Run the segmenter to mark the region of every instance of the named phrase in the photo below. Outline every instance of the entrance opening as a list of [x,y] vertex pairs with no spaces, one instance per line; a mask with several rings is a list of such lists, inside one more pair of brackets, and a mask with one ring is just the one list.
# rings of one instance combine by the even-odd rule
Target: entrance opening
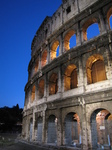
[[57,137],[56,132],[56,120],[55,122],[56,118],[54,115],[51,115],[48,120],[48,125],[47,138],[47,143],[52,143],[56,144]]
[[71,146],[76,144],[81,143],[80,132],[80,122],[79,117],[76,113],[72,113],[72,112],[68,114],[67,115],[65,119],[65,144]]
[[97,110],[96,110],[92,113],[91,118],[91,130],[92,144],[92,148],[97,149],[98,147],[101,148],[102,146],[105,147],[110,147],[108,146],[112,145],[112,129],[111,131],[112,125],[112,115],[109,113],[110,112],[104,109],[99,109]]

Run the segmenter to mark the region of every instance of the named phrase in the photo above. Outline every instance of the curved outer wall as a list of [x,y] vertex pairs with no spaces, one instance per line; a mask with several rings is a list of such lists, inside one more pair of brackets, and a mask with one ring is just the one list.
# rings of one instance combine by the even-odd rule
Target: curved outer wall
[[[112,36],[112,32],[109,19],[112,15],[112,1],[108,0],[104,1],[100,0],[63,0],[62,4],[54,14],[50,17],[46,17],[40,27],[37,31],[32,42],[31,51],[32,49],[30,64],[29,62],[28,70],[29,76],[28,81],[25,87],[25,102],[23,114],[23,126],[22,135],[23,139],[30,141],[35,141],[38,143],[51,144],[55,146],[71,146],[74,141],[75,146],[85,150],[95,148],[102,145],[106,145],[110,146],[112,143],[112,133],[107,132],[112,126],[112,106]],[[97,23],[99,28],[100,34],[88,40],[87,35],[87,28],[94,23]],[[99,125],[100,130],[98,130],[98,123],[97,121],[99,113],[105,116],[103,122],[107,122],[104,124]],[[71,36],[76,35],[76,45],[71,48],[69,46]],[[59,45],[59,53],[56,57],[56,52]],[[100,140],[106,135],[107,139]],[[94,121],[97,128],[93,127]],[[99,68],[94,70],[95,66]],[[108,121],[108,129],[106,126]],[[71,139],[67,138],[71,135]],[[110,145],[108,144],[110,139]]]

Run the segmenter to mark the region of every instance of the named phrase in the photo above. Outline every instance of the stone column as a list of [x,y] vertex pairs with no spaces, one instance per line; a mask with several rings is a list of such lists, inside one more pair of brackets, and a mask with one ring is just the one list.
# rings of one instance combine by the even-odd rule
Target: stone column
[[45,143],[46,139],[46,113],[47,105],[45,103],[42,114],[43,120],[42,134],[42,143]]
[[[111,79],[112,79],[112,69],[111,68],[112,64],[110,56],[112,56],[110,54],[109,47],[105,47],[106,49],[104,57],[105,66],[106,76],[108,80]],[[109,46],[110,46],[110,45],[109,44]]]
[[39,70],[41,70],[41,52],[39,55]]
[[29,140],[30,132],[29,134],[30,131],[29,130],[30,126],[29,128],[30,124],[30,122],[28,118],[28,116],[26,116],[26,128],[25,126],[26,134],[26,140]]
[[77,46],[81,45],[81,37],[80,26],[80,22],[78,22],[76,34],[76,44]]
[[47,74],[45,74],[44,81],[44,98],[48,97],[47,96]]
[[104,17],[106,29],[109,30],[110,28],[108,21],[107,15],[104,16]]
[[[46,78],[45,76],[46,80],[45,82],[47,83],[45,83],[46,93],[46,98],[49,96],[49,82],[48,77],[48,73],[46,73]],[[46,99],[46,100],[47,100],[48,99]]]
[[84,42],[83,34],[83,30],[84,29],[80,28],[80,32],[81,38],[81,43]]
[[39,98],[38,95],[38,86],[37,88],[38,83],[36,81],[35,88],[35,104],[37,102]]
[[84,86],[84,75],[83,70],[82,57],[80,56],[79,60],[78,73],[77,71],[78,79],[78,87]]
[[85,101],[83,97],[80,97],[78,101],[79,101],[79,106],[80,104],[82,114],[81,123],[81,136],[82,146],[82,150],[88,150],[88,146],[87,135],[87,130],[86,117],[86,110]]
[[35,126],[35,113],[33,111],[33,122],[32,135],[32,139],[34,142],[35,138],[35,128],[34,130]]
[[63,35],[63,31],[60,36],[61,36],[60,40],[61,38],[60,43],[60,54],[58,55],[62,55],[64,51],[64,42]]
[[57,123],[57,144],[58,146],[62,145],[62,118],[61,109],[58,109],[57,112],[58,113],[57,116],[58,117],[57,120],[56,125]]
[[61,93],[61,88],[62,90],[61,86],[62,88],[61,81],[61,67],[62,66],[58,67],[58,93]]
[[48,43],[47,48],[47,64],[51,63],[50,62],[50,43]]
[[101,9],[99,13],[100,26],[100,33],[102,34],[106,32],[106,26],[104,20],[104,16],[103,18],[104,15]]

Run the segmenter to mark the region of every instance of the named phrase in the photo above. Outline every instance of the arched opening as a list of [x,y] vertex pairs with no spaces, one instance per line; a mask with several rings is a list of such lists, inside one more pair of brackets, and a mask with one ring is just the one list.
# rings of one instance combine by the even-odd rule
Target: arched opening
[[39,83],[39,87],[38,92],[39,90],[39,98],[43,98],[44,94],[44,80],[42,78]]
[[47,50],[45,50],[42,55],[41,62],[41,66],[44,67],[46,65],[47,61]]
[[42,139],[42,130],[43,124],[42,117],[38,117],[37,120],[37,141],[40,141],[41,143]]
[[39,64],[38,58],[35,63],[35,74],[38,70]]
[[51,60],[52,60],[57,57],[59,56],[59,41],[55,41],[52,45],[51,50]]
[[105,70],[104,61],[100,60],[98,60],[94,62],[91,69],[92,83],[93,83],[101,81],[106,80],[106,75]]
[[31,117],[30,122],[30,131],[29,129],[30,135],[30,142],[32,140],[32,136],[33,124],[33,119]]
[[35,84],[32,89],[31,97],[31,101],[32,103],[35,99]]
[[97,148],[101,148],[105,149],[103,148],[107,147],[109,148],[111,144],[112,146],[112,138],[111,140],[112,134],[112,129],[111,131],[112,125],[112,116],[109,112],[108,110],[102,109],[99,109],[95,110],[92,114],[90,119],[91,125],[91,132],[92,144],[92,148],[97,149]]
[[66,91],[72,89],[77,88],[78,83],[77,76],[77,69],[75,65],[74,64],[70,64],[66,69],[65,71],[64,78],[64,91]]
[[57,118],[53,115],[50,115],[48,119],[48,123],[47,136],[47,143],[51,143],[56,144],[57,137],[56,130],[56,124],[57,126],[56,122]]
[[[97,22],[98,22],[96,18],[91,18],[91,19],[89,19],[88,21],[85,22],[85,24],[83,25],[83,30],[82,31],[83,32],[83,39],[84,39],[84,41],[87,41],[88,38],[94,37],[94,33],[96,33],[95,31],[94,33],[91,32],[93,31],[93,27],[97,28],[98,26]],[[87,32],[89,32],[89,26],[90,26],[90,30],[91,30],[87,37]],[[97,29],[96,31],[100,29]],[[88,31],[87,30],[88,29]],[[92,33],[92,34],[91,34]],[[93,34],[93,35],[92,35]],[[95,35],[96,36],[96,35]],[[89,36],[90,36],[90,37]]]
[[88,84],[95,83],[101,81],[106,80],[106,74],[104,61],[102,56],[98,54],[94,54],[96,55],[92,55],[92,56],[88,58],[86,65],[87,77]]
[[65,121],[65,144],[71,146],[78,144],[81,144],[81,137],[80,132],[81,134],[80,127],[80,122],[79,117],[76,113],[70,112],[72,113],[68,113],[66,116]]
[[94,23],[88,27],[87,30],[87,38],[88,40],[95,37],[96,35],[97,37],[100,33],[98,25],[98,23]]
[[58,89],[58,78],[56,73],[54,73],[50,76],[49,81],[49,95],[52,95],[57,93]]
[[70,39],[70,49],[74,47],[75,45],[76,47],[76,34],[74,34]]
[[110,30],[111,28],[112,30],[112,6],[107,13],[107,18]]
[[65,51],[66,51],[75,46],[76,46],[76,38],[75,31],[74,30],[70,30],[65,36],[64,41],[64,45]]

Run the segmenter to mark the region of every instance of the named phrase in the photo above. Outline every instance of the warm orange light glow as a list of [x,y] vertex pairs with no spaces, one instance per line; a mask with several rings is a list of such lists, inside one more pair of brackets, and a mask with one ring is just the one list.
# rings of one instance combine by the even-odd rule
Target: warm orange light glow
[[35,86],[33,86],[31,96],[31,102],[33,102],[35,98]]
[[70,30],[65,36],[64,41],[64,45],[65,51],[66,51],[70,49],[70,39],[75,33],[75,31],[74,30]]
[[50,76],[49,83],[49,95],[52,95],[57,93],[58,89],[58,80],[57,75],[58,74],[54,73]]
[[56,59],[56,52],[59,45],[59,41],[55,41],[52,45],[51,50],[51,59],[52,61],[55,57]]
[[39,85],[39,98],[42,98],[44,95],[44,80],[42,80],[44,79],[40,80]]
[[35,65],[35,74],[38,70],[39,62],[40,61],[36,60]]
[[41,66],[44,67],[46,65],[47,61],[47,50],[45,50],[42,55],[41,62]]
[[112,7],[111,7],[108,12],[107,15],[108,25],[109,23],[109,28],[111,28],[110,25],[110,18],[112,15]]
[[87,61],[86,64],[87,78],[88,84],[94,83],[99,81],[106,80],[106,74],[105,70],[104,61],[102,56],[98,54],[93,54],[95,55],[90,56]]
[[78,83],[77,79],[77,75],[76,66],[74,64],[70,64],[66,69],[65,71],[64,78],[64,90],[66,91],[77,87]]

